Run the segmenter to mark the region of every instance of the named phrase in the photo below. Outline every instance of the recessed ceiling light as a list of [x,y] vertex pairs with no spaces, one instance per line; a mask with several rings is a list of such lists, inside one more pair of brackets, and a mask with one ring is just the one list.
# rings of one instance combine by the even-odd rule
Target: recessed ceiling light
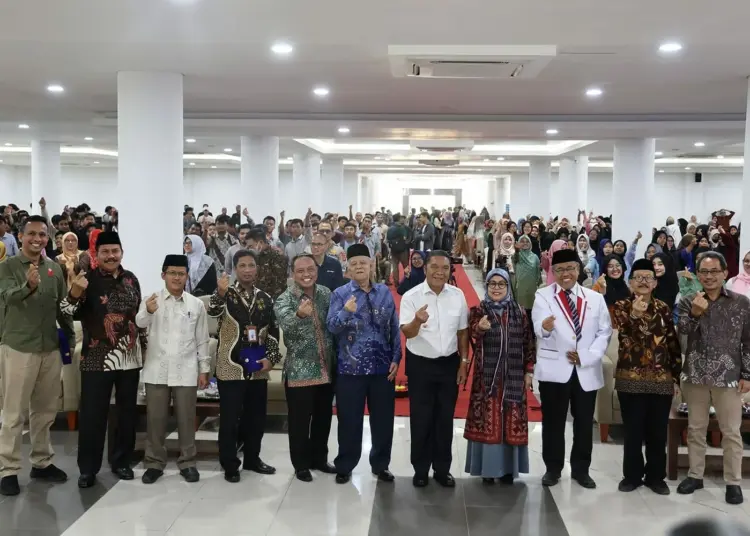
[[189,164],[190,166],[194,166],[197,164],[193,162],[190,162]]
[[18,127],[20,129],[28,129],[30,128],[28,124],[19,124]]
[[212,169],[216,169],[217,167],[216,165],[212,165],[211,168]]
[[675,53],[681,51],[683,47],[680,43],[674,42],[664,42],[659,47],[659,51],[665,53]]
[[48,92],[53,93],[62,93],[65,91],[64,87],[58,84],[50,84],[46,88]]
[[93,141],[94,138],[92,137],[86,137],[85,136],[84,141]]
[[685,170],[691,170],[691,167],[685,167]]
[[591,87],[586,90],[585,94],[589,97],[593,98],[601,96],[603,94],[603,90],[597,87]]
[[380,156],[375,156],[374,159],[376,160],[380,160],[383,158]]
[[665,170],[661,169],[657,171],[660,173],[664,173],[664,171]]
[[722,155],[717,155],[716,158],[719,159],[724,159],[724,156]]
[[662,156],[663,154],[663,152],[661,151],[656,151],[655,154],[655,156]]
[[196,139],[192,138],[186,138],[185,141],[187,143],[195,143],[196,141]]
[[343,126],[338,128],[338,132],[341,134],[346,134],[350,133],[350,128],[348,127]]
[[500,161],[504,161],[505,159],[504,157],[500,156],[496,158],[498,159],[496,160]]
[[556,135],[560,132],[556,129],[548,129],[547,131],[546,129],[546,134],[549,135]]
[[274,54],[281,55],[288,55],[292,53],[294,49],[292,45],[288,43],[283,42],[279,42],[272,45],[271,49]]
[[12,143],[4,143],[6,144],[4,145],[9,147],[13,145]]
[[0,163],[1,163],[4,161],[0,159]]
[[233,149],[231,148],[224,148],[224,152],[232,152]]
[[384,159],[385,161],[389,161],[391,160],[390,157],[385,157]]
[[485,162],[489,162],[491,160],[488,158],[486,158],[482,160]]
[[98,164],[101,162],[97,161],[94,161],[93,164]]
[[705,143],[701,141],[697,141],[699,142],[695,142],[694,145],[696,147],[704,147],[705,145]]
[[314,94],[319,97],[324,97],[328,95],[329,95],[330,91],[327,87],[320,86],[314,88],[313,91]]

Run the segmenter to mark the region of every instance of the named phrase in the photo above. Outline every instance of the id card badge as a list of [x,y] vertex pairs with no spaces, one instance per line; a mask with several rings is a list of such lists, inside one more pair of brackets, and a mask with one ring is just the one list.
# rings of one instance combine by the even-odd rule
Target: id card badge
[[248,326],[246,329],[246,341],[250,343],[256,343],[257,341],[257,331],[255,326]]

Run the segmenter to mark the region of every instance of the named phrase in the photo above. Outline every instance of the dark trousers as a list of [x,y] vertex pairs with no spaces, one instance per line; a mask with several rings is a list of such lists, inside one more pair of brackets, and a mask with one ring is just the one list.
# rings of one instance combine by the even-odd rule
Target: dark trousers
[[266,420],[267,402],[267,380],[233,380],[227,381],[217,380],[220,398],[219,440],[219,455],[220,463],[224,471],[228,473],[236,472],[240,466],[240,461],[237,455],[238,439],[243,443],[243,466],[249,467],[258,462]]
[[333,386],[330,384],[299,387],[293,387],[285,386],[286,397],[288,408],[288,430],[291,460],[295,471],[308,470],[314,467],[324,466],[328,461],[328,441],[332,419]]
[[77,460],[80,473],[84,475],[96,475],[101,470],[113,386],[115,390],[115,409],[114,430],[110,430],[109,457],[110,466],[114,469],[129,467],[135,446],[135,437],[137,418],[137,401],[140,373],[139,369],[92,372],[81,371],[81,396],[79,414],[78,454]]
[[[633,483],[638,483],[645,478],[646,482],[650,483],[663,481],[666,477],[666,450],[669,415],[673,397],[669,395],[627,393],[618,391],[618,395],[624,428],[624,446],[623,475],[625,479]],[[646,448],[646,460],[645,465],[642,448],[645,441]]]
[[573,420],[574,439],[570,457],[571,470],[572,474],[588,474],[593,446],[593,420],[597,391],[586,392],[581,388],[575,367],[568,383],[539,382],[539,389],[542,408],[542,454],[547,471],[558,474],[563,470],[565,455],[565,430],[569,405]]
[[407,348],[406,355],[406,369],[408,377],[408,389],[410,404],[411,461],[417,475],[427,475],[431,466],[435,473],[442,475],[449,473],[452,460],[453,418],[458,394],[457,375],[460,363],[459,354],[435,359],[425,358],[412,353]]
[[339,452],[334,463],[339,474],[350,474],[358,464],[361,457],[363,427],[365,403],[367,403],[372,439],[369,461],[373,473],[378,473],[389,468],[392,447],[395,405],[395,384],[389,381],[387,375],[365,375],[361,376],[338,375],[336,388]]

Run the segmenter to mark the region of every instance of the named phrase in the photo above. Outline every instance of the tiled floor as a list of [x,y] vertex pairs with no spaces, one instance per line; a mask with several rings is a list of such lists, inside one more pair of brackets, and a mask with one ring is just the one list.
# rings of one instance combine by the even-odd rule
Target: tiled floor
[[[303,483],[293,478],[287,436],[282,433],[268,433],[264,436],[262,458],[279,469],[276,475],[265,476],[244,472],[240,484],[226,484],[216,461],[199,461],[202,478],[196,485],[183,482],[173,465],[166,476],[150,487],[138,481],[116,482],[106,471],[100,475],[100,485],[82,491],[76,487],[76,433],[55,432],[56,463],[71,475],[69,482],[56,486],[28,482],[26,470],[21,479],[23,490],[19,497],[0,498],[0,536],[168,536],[243,535],[272,536],[393,536],[421,534],[432,536],[536,535],[541,536],[663,536],[669,527],[692,517],[704,516],[735,520],[750,526],[750,503],[733,507],[723,502],[724,487],[720,480],[706,479],[706,489],[687,497],[674,494],[676,482],[669,482],[673,494],[662,498],[643,488],[627,495],[616,491],[621,474],[622,446],[616,443],[595,444],[591,472],[599,487],[588,491],[571,482],[567,470],[560,484],[548,490],[539,485],[544,470],[541,455],[541,425],[530,425],[530,475],[524,475],[512,486],[484,486],[478,478],[468,477],[463,471],[466,449],[462,420],[455,420],[453,475],[458,479],[456,489],[444,490],[432,482],[427,488],[418,490],[411,485],[409,418],[396,418],[391,469],[398,478],[393,484],[378,483],[370,473],[366,455],[370,446],[369,428],[365,430],[363,458],[348,485],[336,485],[332,476],[316,473],[314,483]],[[337,451],[335,418],[330,438],[331,460]],[[202,432],[201,437],[210,440],[212,432]],[[750,481],[744,481],[743,488],[750,491]]]

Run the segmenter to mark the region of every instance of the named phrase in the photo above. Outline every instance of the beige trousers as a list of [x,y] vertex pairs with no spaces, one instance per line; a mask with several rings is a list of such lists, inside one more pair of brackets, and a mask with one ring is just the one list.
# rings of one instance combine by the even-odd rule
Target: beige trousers
[[62,388],[61,383],[62,360],[58,350],[43,354],[20,353],[5,345],[0,345],[0,380],[4,397],[2,412],[3,422],[0,431],[0,478],[18,474],[21,469],[21,449],[25,411],[29,410],[29,429],[31,445],[30,463],[33,467],[44,468],[51,464],[54,453],[50,439],[50,428],[56,417],[59,407]]
[[707,444],[706,437],[709,418],[709,406],[714,406],[722,437],[724,481],[726,485],[741,485],[742,474],[743,443],[740,432],[742,421],[741,393],[735,388],[722,388],[691,384],[683,382],[681,386],[685,401],[688,405],[688,447],[690,468],[688,476],[701,480],[704,475]]
[[180,470],[196,465],[195,425],[197,392],[197,387],[173,387],[146,383],[147,424],[147,438],[144,465],[147,469],[152,468],[162,470],[167,466],[167,453],[165,445],[170,406],[170,401],[173,400],[174,410],[177,420],[179,443],[181,452],[176,464]]

